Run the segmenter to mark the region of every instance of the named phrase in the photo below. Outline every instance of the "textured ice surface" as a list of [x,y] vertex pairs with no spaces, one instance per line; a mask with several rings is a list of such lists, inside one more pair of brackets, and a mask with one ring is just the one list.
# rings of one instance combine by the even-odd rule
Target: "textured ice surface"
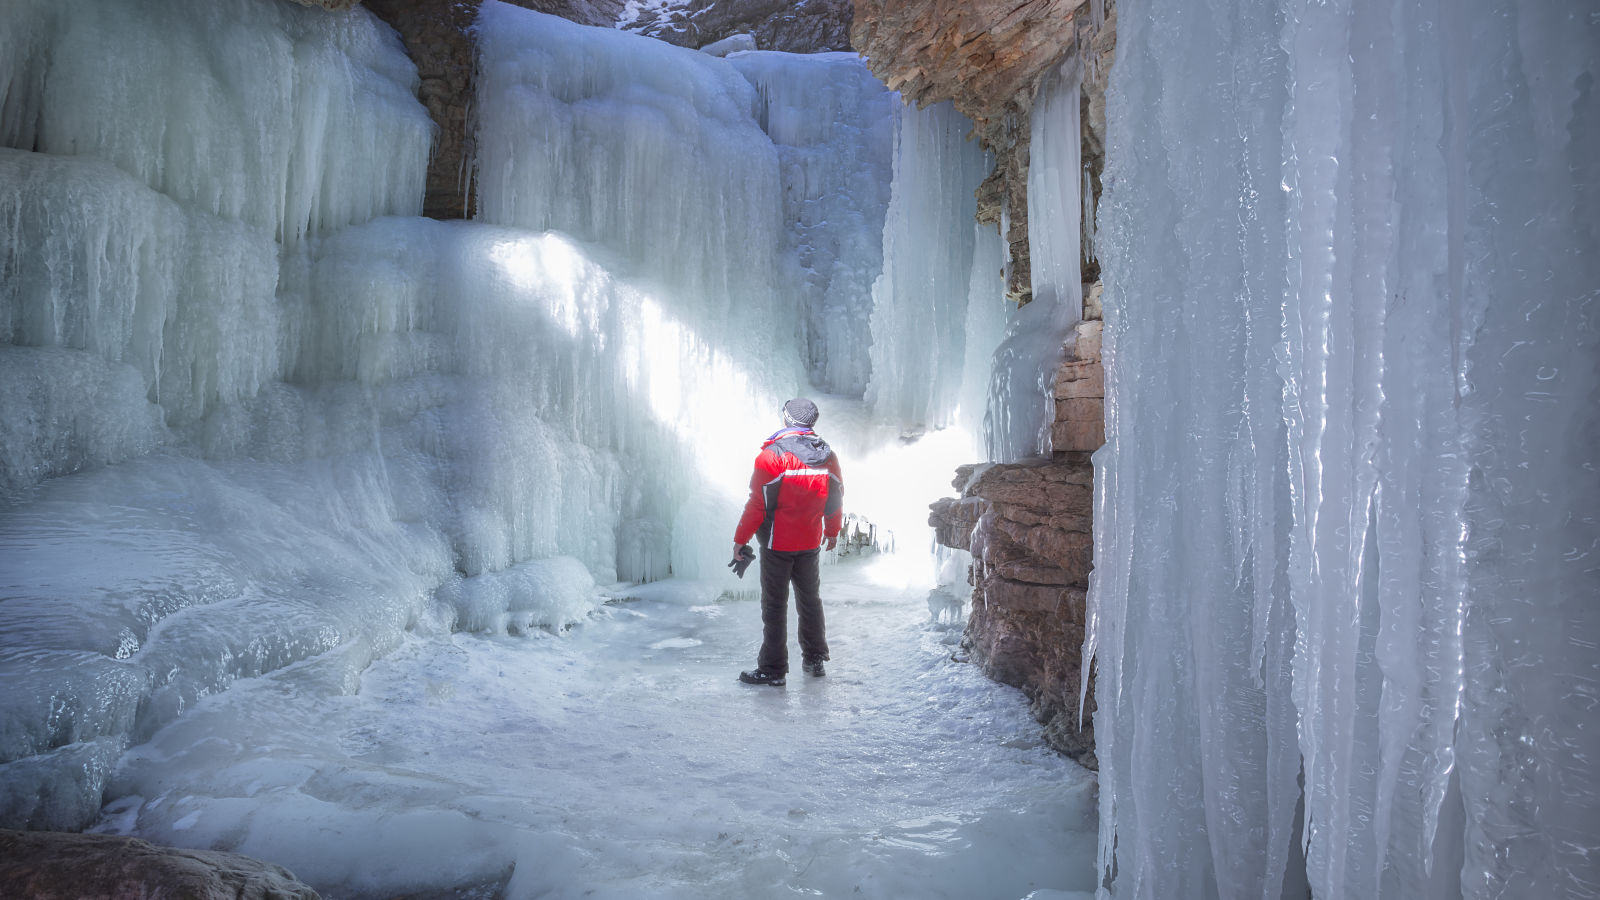
[[1109,142],[1097,246],[1105,268],[1108,446],[1099,454],[1096,567],[1091,596],[1101,770],[1101,864],[1116,897],[1266,897],[1406,897],[1595,897],[1600,877],[1596,670],[1597,436],[1596,184],[1600,121],[1594,88],[1600,24],[1584,3],[1462,3],[1123,3],[1108,106]]
[[[782,210],[797,271],[794,282],[777,287],[804,311],[808,372],[811,382],[824,392],[862,397],[872,372],[870,318],[873,307],[872,284],[884,268],[883,233],[889,198],[894,128],[900,101],[869,73],[863,60],[851,53],[800,54],[764,52],[738,54],[729,60],[757,88],[757,119],[778,149],[782,194]],[[941,244],[960,232],[956,223],[948,223]]]
[[[268,233],[179,204],[101,160],[0,149],[0,260],[7,276],[0,284],[0,342],[73,351],[101,366],[118,365],[138,373],[148,401],[161,405],[169,425],[190,426],[215,407],[254,395],[264,383],[281,375],[279,337],[281,313],[275,297],[278,278],[278,247]],[[10,487],[27,486],[48,473],[7,455],[0,465]],[[139,404],[100,409],[100,429],[147,415]],[[69,424],[67,416],[51,415],[33,424],[38,441]],[[143,446],[135,429],[122,428],[134,445],[103,456],[108,461]],[[8,433],[27,434],[24,417],[7,419]],[[0,393],[25,389],[22,381],[8,381]]]
[[291,4],[236,0],[9,0],[0,32],[0,145],[52,154],[93,156],[110,162],[156,190],[206,212],[260,227],[284,241],[382,215],[419,213],[433,124],[414,96],[418,79],[394,32],[361,7],[334,14]]
[[774,366],[797,357],[790,329],[775,327],[776,282],[793,271],[782,267],[785,231],[779,200],[781,188],[777,149],[758,123],[756,90],[729,62],[644,37],[580,25],[496,2],[483,5],[477,25],[481,71],[478,84],[477,193],[483,221],[540,230],[551,229],[612,249],[631,266],[668,286],[703,315],[694,323],[709,341],[730,337],[768,348]]
[[1033,891],[1090,891],[1093,886],[1093,777],[1042,745],[1023,697],[948,658],[961,626],[929,622],[924,590],[901,592],[875,584],[873,574],[856,563],[829,567],[824,589],[833,662],[822,680],[793,674],[786,689],[739,685],[759,642],[759,603],[748,601],[702,605],[657,589],[652,599],[622,603],[570,631],[519,638],[460,635],[413,636],[361,675],[358,692],[330,697],[327,682],[343,677],[317,659],[214,695],[127,756],[114,779],[102,828],[184,846],[220,846],[282,863],[329,897],[384,897],[472,886],[504,886],[501,896],[743,898],[802,893],[831,897],[1021,898]]

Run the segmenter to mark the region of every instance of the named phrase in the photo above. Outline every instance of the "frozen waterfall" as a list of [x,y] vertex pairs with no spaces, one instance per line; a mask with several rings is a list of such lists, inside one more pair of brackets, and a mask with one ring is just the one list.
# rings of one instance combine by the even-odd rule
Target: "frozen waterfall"
[[[269,0],[25,1],[0,14],[0,484],[0,824],[75,828],[95,819],[110,772],[122,754],[241,680],[277,674],[321,698],[354,691],[370,663],[410,640],[462,631],[517,634],[579,622],[626,585],[674,577],[684,593],[715,599],[729,584],[723,565],[751,458],[787,396],[814,394],[854,484],[850,510],[911,534],[926,526],[916,491],[938,491],[953,464],[971,458],[970,437],[922,441],[910,467],[898,437],[911,425],[951,423],[961,389],[984,380],[988,353],[961,326],[997,341],[1002,308],[967,301],[986,292],[998,248],[977,249],[968,206],[983,161],[953,112],[903,110],[854,57],[744,53],[727,60],[488,2],[478,22],[478,222],[418,219],[432,124],[414,96],[418,78],[394,34],[361,7],[337,14]],[[895,225],[918,252],[948,259],[936,292],[874,294],[881,271],[910,268],[905,249],[884,249],[892,198],[918,197],[926,220]],[[946,386],[907,415],[879,414],[864,392],[909,397],[929,379],[880,316],[935,328]]]
[[1113,897],[1360,897],[1595,897],[1600,880],[1597,688],[1597,352],[1600,108],[1595,90],[1600,29],[1591,3],[1120,2],[1098,246],[1105,274],[1108,444],[1097,456],[1096,572],[1091,597],[1101,771],[1101,866]]

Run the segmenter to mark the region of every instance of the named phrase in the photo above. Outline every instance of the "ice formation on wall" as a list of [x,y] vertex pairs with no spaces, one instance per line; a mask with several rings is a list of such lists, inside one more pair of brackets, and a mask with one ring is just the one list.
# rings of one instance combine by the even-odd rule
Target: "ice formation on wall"
[[883,231],[889,196],[897,97],[884,89],[857,55],[844,53],[810,54],[756,52],[735,54],[729,61],[757,87],[758,121],[778,149],[783,209],[798,270],[794,283],[778,285],[805,313],[807,364],[811,382],[822,391],[861,398],[871,375],[869,346],[873,283],[883,269]]
[[1090,598],[1097,685],[1104,896],[1131,897],[1406,897],[1590,897],[1600,881],[1600,792],[1594,784],[1597,614],[1597,338],[1600,111],[1594,90],[1599,26],[1586,3],[1122,2],[1098,245],[1105,273],[1108,440],[1098,460],[1096,572]]
[[[418,220],[429,126],[399,41],[362,8],[336,14],[274,2],[166,0],[138,3],[10,4],[0,19],[0,211],[0,681],[0,823],[79,828],[95,815],[106,773],[122,749],[233,682],[319,655],[327,690],[352,690],[361,669],[411,631],[516,630],[575,622],[601,599],[596,583],[720,575],[749,463],[785,397],[808,392],[807,366],[842,386],[861,376],[871,338],[865,326],[866,289],[887,196],[887,92],[870,90],[856,59],[750,56],[734,62],[488,2],[481,15],[478,182],[485,222]],[[859,399],[820,395],[831,438],[863,460],[880,437]],[[919,240],[970,259],[971,221],[948,210]],[[963,321],[976,274],[961,270],[942,306]],[[841,312],[842,328],[807,327],[806,312]],[[927,373],[884,368],[878,377],[889,388]],[[970,181],[970,157],[933,157]]]
[[1028,171],[1029,238],[1033,300],[1010,318],[1005,338],[995,353],[984,431],[988,459],[1007,463],[1050,452],[1051,427],[1055,414],[1054,379],[1063,355],[1063,344],[1082,315],[1080,247],[1081,124],[1080,120],[1081,62],[1073,52],[1041,82],[1030,119],[1030,163]]
[[0,43],[0,145],[51,154],[90,155],[109,161],[157,191],[212,214],[268,229],[282,241],[387,214],[416,215],[423,196],[417,174],[425,169],[434,126],[414,96],[418,77],[393,32],[363,15],[324,15],[288,4],[239,1],[133,4],[110,0],[17,0],[8,4]]

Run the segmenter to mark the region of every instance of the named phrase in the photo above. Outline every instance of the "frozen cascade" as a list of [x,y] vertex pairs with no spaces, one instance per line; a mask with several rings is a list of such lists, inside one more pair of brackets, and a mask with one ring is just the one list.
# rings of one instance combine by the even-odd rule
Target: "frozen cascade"
[[[189,428],[217,405],[254,395],[266,381],[278,376],[277,248],[270,238],[242,224],[189,210],[100,160],[0,149],[0,267],[8,274],[0,286],[0,364],[20,374],[24,366],[54,359],[65,379],[32,382],[51,396],[33,396],[25,378],[8,378],[0,402],[6,404],[6,451],[0,459],[0,488],[13,495],[46,476],[134,456],[166,440],[164,425]],[[69,383],[72,369],[87,375],[91,367],[129,386],[107,393],[58,390],[50,385]],[[19,427],[37,416],[39,427]]]
[[1600,793],[1594,785],[1597,614],[1594,443],[1599,429],[1594,235],[1600,234],[1600,111],[1594,90],[1600,25],[1584,3],[1156,3],[1122,4],[1107,118],[1110,128],[1097,246],[1105,271],[1108,440],[1097,458],[1096,560],[1089,615],[1097,669],[1102,869],[1113,897],[1484,897],[1597,897]]
[[778,152],[758,123],[756,91],[728,62],[643,37],[594,29],[490,0],[483,5],[477,25],[479,52],[477,190],[482,221],[538,230],[552,229],[613,250],[641,273],[682,298],[685,323],[709,342],[761,349],[754,358],[770,357],[774,374],[795,385],[804,382],[782,367],[799,362],[793,337],[757,324],[780,319],[775,282],[794,273],[785,249]]
[[[13,4],[0,14],[0,101],[9,149],[0,152],[0,597],[0,819],[9,824],[78,828],[92,819],[118,756],[239,682],[266,676],[323,698],[354,691],[372,660],[409,641],[464,629],[500,633],[559,627],[586,617],[603,597],[597,584],[722,574],[727,540],[752,452],[782,398],[807,390],[807,363],[863,360],[870,338],[859,328],[807,337],[803,304],[847,302],[871,267],[872,196],[887,197],[883,98],[868,92],[852,59],[726,61],[493,3],[483,9],[478,169],[485,223],[417,220],[429,124],[410,92],[416,77],[393,35],[362,9],[333,14],[273,2],[98,4]],[[822,396],[830,437],[847,450],[855,510],[904,505],[903,482],[940,483],[969,450],[923,442],[933,479],[877,450],[899,446],[859,399]],[[863,104],[852,126],[824,136],[773,127],[772,110],[800,105],[789,92],[753,88],[772,72],[827,82],[819,104]],[[999,268],[997,247],[974,251],[970,213],[951,209],[915,235],[925,253]],[[948,332],[996,333],[1001,309],[966,304],[996,284],[977,270],[951,269]],[[930,193],[940,182],[975,183],[981,155],[953,144],[904,171]],[[928,373],[883,368],[874,382],[902,394]],[[806,249],[829,289],[800,276]],[[786,222],[802,194],[816,221]],[[988,352],[967,340],[964,358],[980,368]]]
[[[615,262],[644,282],[669,331],[654,330],[646,358],[679,357],[667,380],[649,377],[651,398],[637,415],[673,425],[662,446],[680,442],[676,468],[718,473],[743,470],[751,454],[750,422],[768,423],[781,399],[808,389],[808,370],[848,394],[826,403],[827,435],[851,462],[852,484],[866,485],[886,437],[866,421],[884,402],[851,402],[869,365],[867,312],[897,303],[938,303],[948,340],[959,348],[971,267],[971,205],[933,194],[951,176],[976,186],[984,156],[964,139],[965,123],[953,114],[907,112],[903,118],[951,138],[893,182],[915,184],[932,215],[916,234],[919,249],[948,246],[954,262],[938,293],[885,301],[866,293],[865,284],[896,257],[874,249],[884,232],[882,202],[890,193],[886,140],[894,96],[871,80],[860,60],[843,55],[734,54],[727,61],[634,35],[600,31],[500,3],[486,3],[480,16],[478,184],[481,215],[487,221],[533,229],[556,228],[621,257]],[[692,577],[722,571],[727,526],[743,499],[743,483],[705,492],[668,476],[665,466],[661,482],[696,493],[672,504],[694,510],[675,519],[673,573]],[[851,509],[880,522],[899,517],[905,493],[851,489]],[[880,380],[892,391],[916,391],[927,371],[887,366]],[[946,359],[950,380],[959,385],[964,358]],[[905,486],[913,477],[890,468],[892,482]],[[833,316],[825,329],[807,326],[823,313]],[[918,503],[913,529],[927,530]],[[733,367],[705,366],[713,356]]]
[[1080,117],[1081,62],[1074,52],[1041,82],[1031,115],[1030,162],[1028,174],[1029,235],[1033,300],[1010,317],[1005,337],[995,352],[983,432],[988,460],[1007,462],[1050,453],[1050,433],[1055,411],[1054,380],[1063,356],[1063,346],[1082,314],[1080,251],[1081,122]]
[[807,361],[810,381],[824,392],[862,397],[872,371],[869,347],[873,283],[883,269],[883,233],[890,188],[896,97],[874,78],[859,57],[850,53],[798,54],[748,51],[730,56],[729,61],[757,87],[760,124],[778,148],[783,198],[783,215],[800,271],[792,303],[805,310]]

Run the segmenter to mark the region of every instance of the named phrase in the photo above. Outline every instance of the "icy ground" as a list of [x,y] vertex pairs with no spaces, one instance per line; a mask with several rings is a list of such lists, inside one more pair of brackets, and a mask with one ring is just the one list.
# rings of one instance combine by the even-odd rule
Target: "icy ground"
[[559,634],[415,636],[364,672],[354,694],[332,692],[315,659],[212,696],[123,758],[100,830],[137,834],[169,844],[230,849],[279,862],[330,897],[709,897],[1058,898],[1093,889],[1095,778],[1042,745],[1019,691],[987,681],[974,666],[951,661],[961,626],[935,593],[882,584],[882,564],[854,561],[825,568],[824,595],[833,662],[821,680],[794,673],[785,689],[740,685],[736,673],[752,665],[759,639],[759,605],[753,598],[707,603],[668,582],[640,591],[645,597],[608,605],[584,623]]

